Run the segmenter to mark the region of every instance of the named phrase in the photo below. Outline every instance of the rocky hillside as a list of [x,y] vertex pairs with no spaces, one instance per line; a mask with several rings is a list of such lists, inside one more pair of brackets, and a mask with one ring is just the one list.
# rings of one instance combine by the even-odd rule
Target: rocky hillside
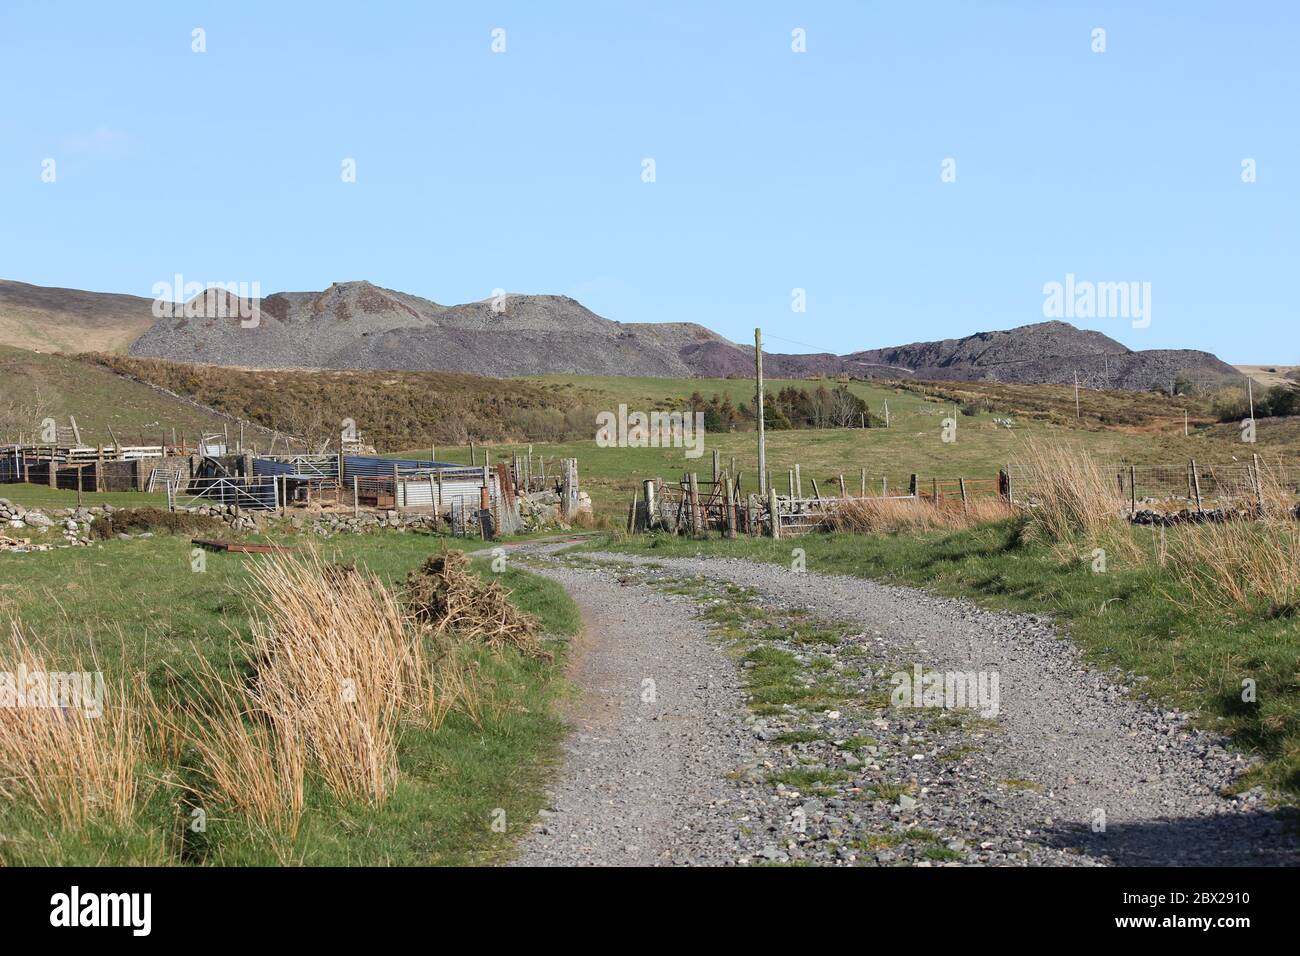
[[323,292],[278,293],[262,300],[257,327],[245,327],[239,318],[179,317],[162,319],[132,345],[130,355],[198,363],[264,368],[382,369],[404,371],[447,371],[503,377],[555,373],[689,377],[696,373],[682,353],[705,344],[736,348],[704,327],[683,323],[629,325],[604,319],[566,296],[510,295],[495,306],[492,300],[449,306],[361,282],[338,283]]
[[[279,292],[260,301],[258,322],[241,321],[237,302],[224,293],[211,292],[187,309],[143,327],[138,314],[149,315],[148,300],[0,284],[0,316],[25,308],[24,328],[32,328],[31,309],[46,308],[48,331],[66,328],[64,349],[84,351],[95,347],[85,330],[102,325],[125,337],[131,328],[144,332],[129,345],[130,356],[245,368],[432,371],[503,377],[555,374],[672,377],[747,377],[753,373],[753,347],[736,344],[702,326],[690,323],[621,323],[598,316],[570,297],[521,295],[450,306],[360,281],[334,284],[323,292]],[[1191,350],[1133,350],[1099,332],[1081,330],[1058,320],[1016,328],[848,354],[766,354],[765,370],[772,379],[844,374],[860,378],[1072,384],[1076,373],[1087,386],[1140,390],[1166,387],[1179,378],[1214,385],[1241,375],[1209,353]],[[133,327],[122,316],[135,316]]]

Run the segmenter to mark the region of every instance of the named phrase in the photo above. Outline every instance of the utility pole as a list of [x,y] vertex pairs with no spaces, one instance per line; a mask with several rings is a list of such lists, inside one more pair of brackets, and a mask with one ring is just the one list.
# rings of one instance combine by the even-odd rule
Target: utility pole
[[890,426],[890,416],[888,402],[886,399],[884,402],[885,426],[888,429]]
[[1076,419],[1081,418],[1081,411],[1079,391],[1079,382],[1077,369],[1075,370],[1074,377],[1074,387],[1076,403]]
[[759,491],[760,495],[766,494],[766,462],[764,421],[765,415],[762,358],[761,328],[755,328],[757,413],[758,463]]
[[1253,380],[1247,375],[1248,389],[1248,395],[1250,415],[1250,420],[1253,426],[1255,418],[1253,403]]
[[1188,412],[1186,408],[1184,410],[1184,437],[1188,437],[1189,432],[1188,429]]

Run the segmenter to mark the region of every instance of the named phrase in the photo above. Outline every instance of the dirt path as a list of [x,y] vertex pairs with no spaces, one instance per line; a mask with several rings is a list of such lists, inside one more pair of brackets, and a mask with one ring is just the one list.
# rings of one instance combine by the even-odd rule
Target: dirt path
[[[1184,727],[1185,717],[1136,703],[1115,676],[1096,673],[1042,619],[988,612],[969,604],[866,581],[727,559],[642,560],[604,554],[623,569],[571,568],[542,556],[555,546],[531,549],[539,571],[562,583],[585,613],[588,645],[577,659],[573,679],[584,697],[573,715],[578,726],[557,781],[553,809],[523,846],[522,863],[740,863],[793,860],[825,864],[1199,865],[1295,864],[1296,839],[1255,793],[1234,800],[1218,795],[1246,766],[1211,738]],[[710,635],[698,612],[736,601],[741,613],[816,614],[851,626],[843,638],[807,646],[797,632],[766,627],[763,648],[806,669],[805,684],[832,680],[845,703],[818,707],[782,705],[757,715],[745,707],[741,676],[724,640]],[[891,707],[892,673],[926,671],[997,674],[997,714],[983,719],[939,708]],[[716,596],[664,593],[682,580],[716,586]],[[642,681],[655,681],[657,704],[641,701]]]

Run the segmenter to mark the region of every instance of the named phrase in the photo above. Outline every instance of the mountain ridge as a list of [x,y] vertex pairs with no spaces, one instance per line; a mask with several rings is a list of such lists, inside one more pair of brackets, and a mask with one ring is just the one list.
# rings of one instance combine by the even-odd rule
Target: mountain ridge
[[[99,327],[123,350],[134,357],[243,368],[436,371],[507,377],[553,374],[665,377],[746,377],[753,374],[753,346],[734,343],[703,325],[690,322],[624,323],[599,316],[570,296],[513,294],[450,306],[360,280],[337,283],[322,291],[278,292],[249,304],[222,290],[208,290],[155,321],[151,299],[46,288],[0,280],[0,343],[12,335],[28,342],[70,343],[77,351],[89,350],[82,342]],[[834,355],[764,352],[765,373],[773,378],[802,378],[821,375],[928,380],[994,380],[1022,384],[1079,382],[1088,386],[1139,390],[1170,387],[1180,377],[1209,384],[1240,377],[1240,373],[1208,352],[1190,349],[1134,350],[1096,330],[1082,330],[1058,319],[1006,329]],[[66,331],[42,337],[22,328],[43,317],[48,333],[61,326]],[[257,305],[256,323],[246,318]]]

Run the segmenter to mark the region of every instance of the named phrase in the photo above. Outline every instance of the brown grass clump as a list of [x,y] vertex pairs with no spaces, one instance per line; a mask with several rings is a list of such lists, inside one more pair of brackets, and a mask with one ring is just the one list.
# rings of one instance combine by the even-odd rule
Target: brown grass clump
[[204,759],[206,786],[225,803],[246,812],[262,824],[295,834],[302,815],[304,777],[309,770],[319,775],[336,796],[381,805],[391,793],[397,776],[397,741],[402,720],[422,719],[435,729],[458,706],[478,720],[479,689],[458,658],[443,654],[434,660],[410,615],[376,578],[355,568],[324,564],[314,551],[305,556],[272,556],[252,567],[253,595],[257,603],[248,655],[257,667],[254,679],[238,687],[224,683],[209,670],[200,676],[211,708],[204,715],[206,731],[198,745]]
[[1294,517],[1297,504],[1297,489],[1295,480],[1288,480],[1286,467],[1280,459],[1270,459],[1260,458],[1257,477],[1259,489],[1259,501],[1262,506],[1263,516],[1276,520]]
[[[50,690],[50,656],[42,647],[25,639],[17,623],[12,623],[10,639],[0,670],[12,675],[1,696],[7,698],[0,707],[0,799],[28,804],[66,828],[81,827],[91,819],[107,819],[123,825],[130,819],[144,795],[146,784],[140,768],[148,756],[150,739],[159,722],[157,706],[146,688],[131,688],[122,680],[107,688],[96,675],[75,664],[69,672],[90,673],[92,682],[83,695],[51,693],[56,701],[63,699],[65,706],[44,706],[50,695],[37,696],[39,687]],[[25,705],[18,697],[20,676],[26,688]]]
[[1015,513],[1002,498],[970,498],[964,506],[960,500],[943,500],[938,503],[915,499],[859,498],[843,500],[823,524],[828,530],[858,533],[873,533],[903,531],[958,530],[1006,519]]
[[306,748],[299,727],[288,713],[249,709],[258,706],[244,687],[226,684],[206,665],[201,678],[207,700],[202,714],[194,717],[202,724],[187,735],[199,752],[207,792],[219,798],[226,805],[249,816],[263,826],[286,833],[291,837],[297,834],[303,813]]
[[1184,527],[1167,535],[1169,559],[1174,569],[1198,602],[1217,607],[1244,608],[1260,601],[1266,602],[1272,613],[1287,613],[1300,607],[1300,525],[1294,521],[1237,520]]
[[317,553],[300,560],[277,556],[254,565],[251,571],[261,610],[252,627],[252,657],[257,663],[257,677],[250,691],[255,709],[271,716],[272,727],[299,733],[315,765],[335,794],[380,804],[386,799],[396,772],[396,736],[403,712],[418,708],[421,671],[419,638],[392,593],[373,577],[351,568],[324,565]]
[[1025,444],[1019,463],[1026,474],[1030,490],[1026,534],[1041,536],[1059,545],[1074,547],[1081,543],[1090,548],[1103,547],[1123,556],[1136,557],[1137,547],[1123,522],[1125,503],[1112,475],[1086,450],[1067,443],[1031,442]]
[[408,576],[404,592],[405,603],[418,620],[429,625],[436,635],[452,634],[462,640],[479,642],[495,649],[513,647],[530,656],[548,660],[552,657],[543,647],[540,640],[541,623],[535,616],[521,611],[509,600],[509,591],[497,581],[485,582],[469,569],[469,559],[461,551],[444,551],[427,559],[419,569]]

